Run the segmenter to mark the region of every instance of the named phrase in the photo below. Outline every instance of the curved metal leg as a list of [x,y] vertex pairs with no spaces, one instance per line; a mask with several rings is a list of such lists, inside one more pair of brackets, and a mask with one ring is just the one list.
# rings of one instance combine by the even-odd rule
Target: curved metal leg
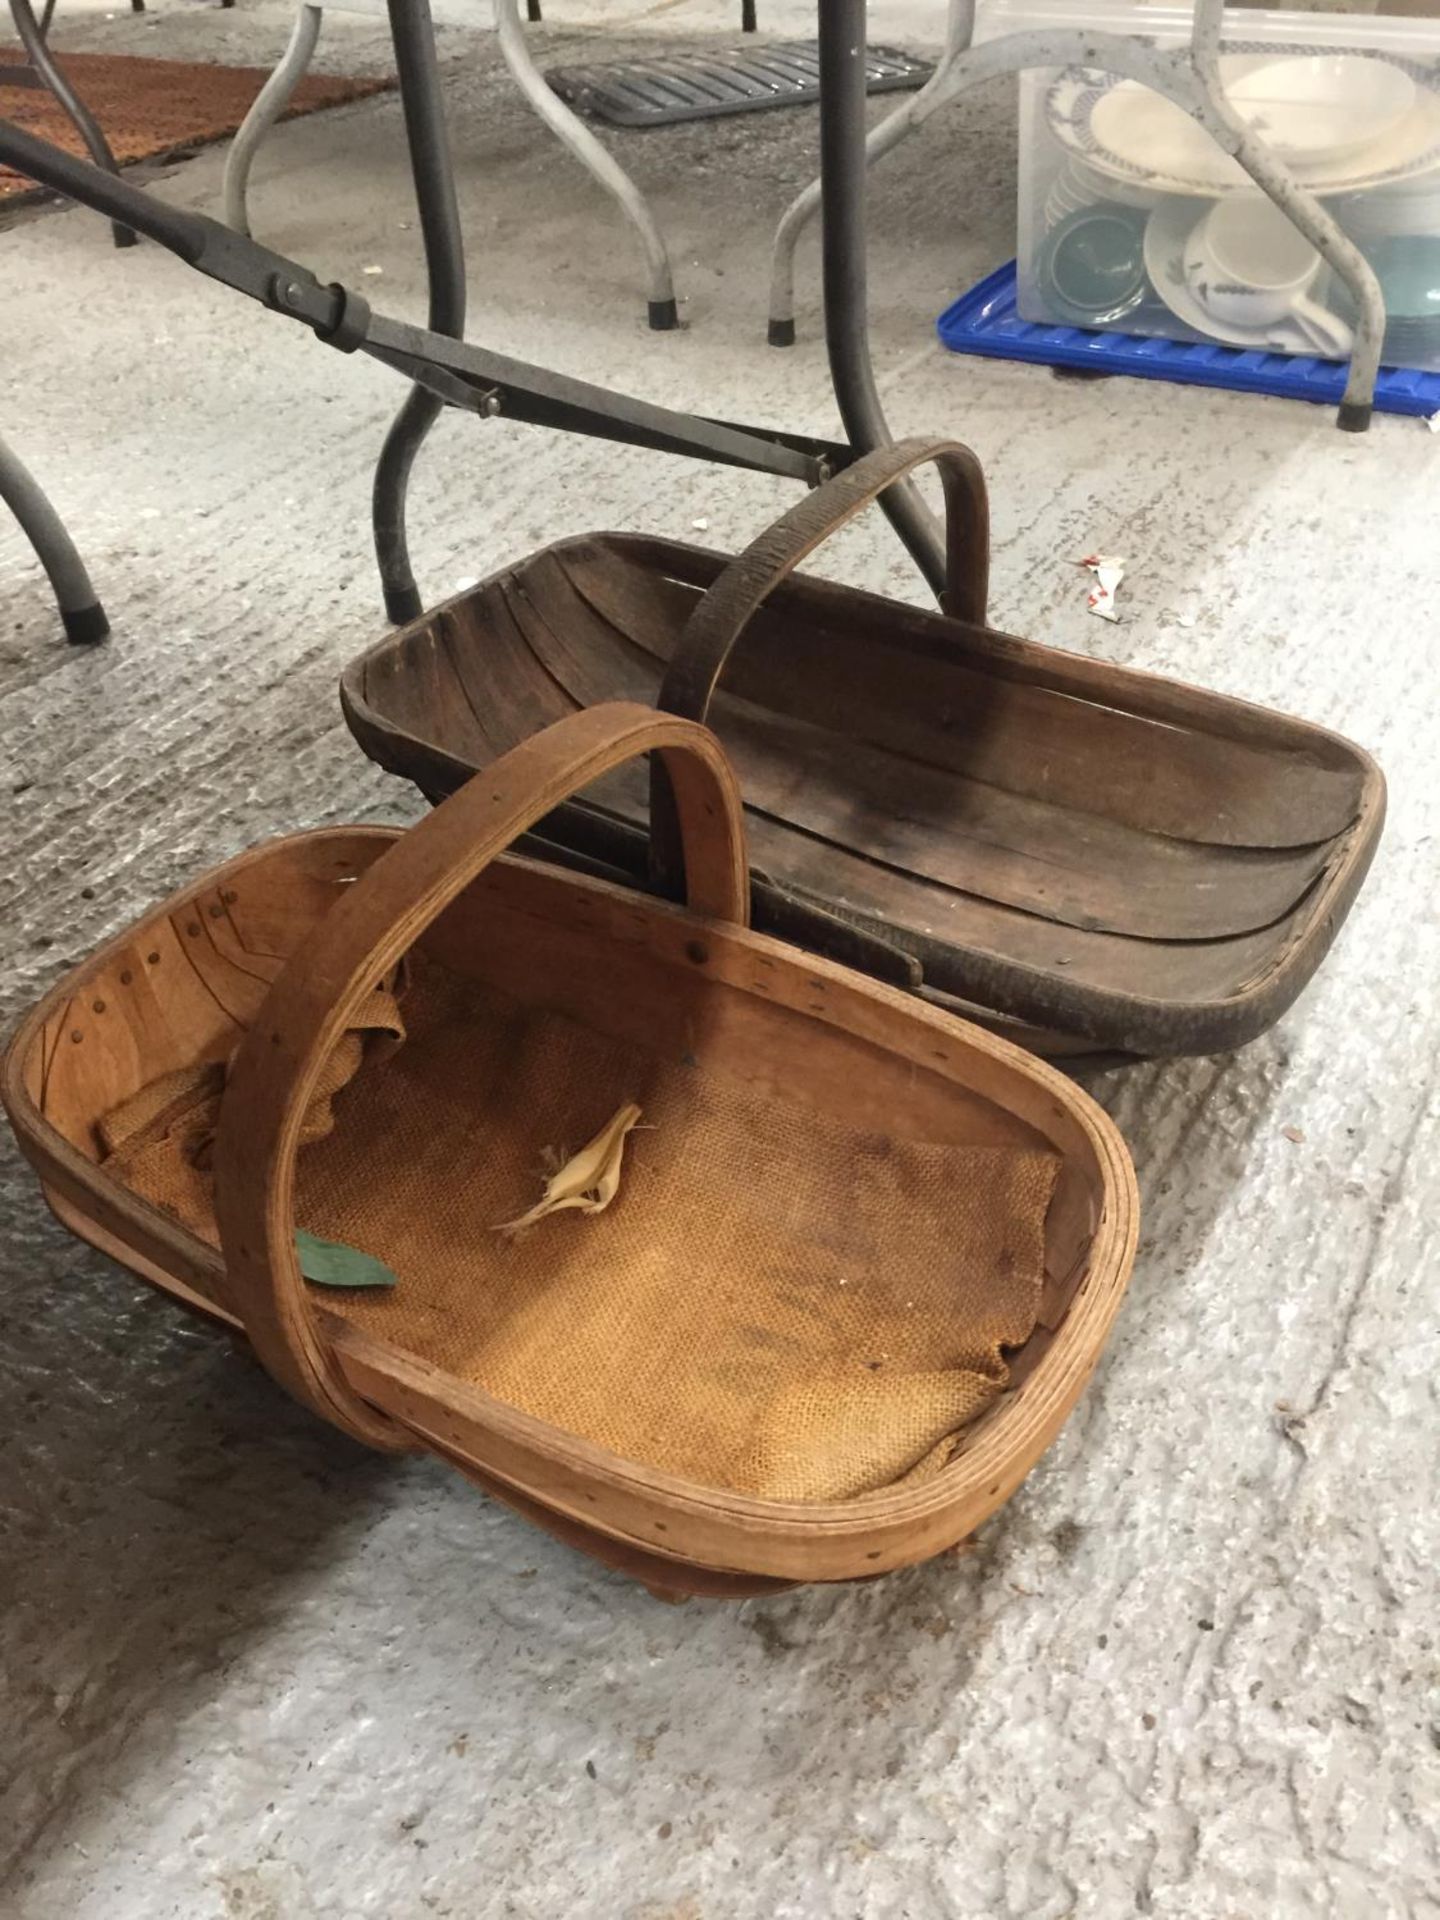
[[[939,100],[947,74],[959,54],[967,48],[973,28],[974,0],[949,0],[945,46],[935,69],[926,85],[870,130],[866,140],[866,165],[872,165],[927,119]],[[817,178],[793,200],[778,223],[772,247],[771,284],[767,338],[771,346],[788,347],[795,343],[794,298],[794,261],[799,238],[821,208],[821,183]]]
[[1384,297],[1373,269],[1324,207],[1249,129],[1229,103],[1219,69],[1224,0],[1197,0],[1189,58],[1200,102],[1195,115],[1221,145],[1227,147],[1264,193],[1290,220],[1348,286],[1358,314],[1346,385],[1338,413],[1338,425],[1343,431],[1364,432],[1370,424],[1385,327]]
[[[836,398],[849,441],[861,453],[892,441],[875,384],[868,341],[865,204],[866,0],[823,0],[819,8],[821,170],[823,187],[823,256],[826,341]],[[910,482],[898,482],[886,490],[879,503],[938,598],[946,584],[943,542],[933,516]]]
[[673,280],[665,242],[643,196],[613,157],[577,116],[552,91],[531,55],[520,19],[518,0],[493,0],[498,44],[510,73],[532,107],[569,150],[618,203],[639,236],[646,262],[649,325],[656,330],[669,330],[679,325]]
[[33,477],[4,440],[0,438],[0,498],[10,508],[36,552],[50,580],[68,639],[77,644],[102,641],[110,632],[109,621],[95,593],[83,563],[61,519]]
[[247,202],[249,175],[260,144],[281,116],[309,65],[321,30],[323,7],[302,0],[285,52],[254,101],[236,133],[225,162],[223,181],[223,217],[227,226],[244,235],[250,235]]
[[[463,241],[440,90],[428,0],[387,0],[429,281],[429,327],[457,339],[463,335],[466,295]],[[408,482],[414,459],[444,403],[416,384],[412,388],[389,430],[377,464],[372,493],[373,531],[387,614],[397,625],[417,617],[423,608],[409,559],[405,512]]]
[[[101,127],[55,63],[28,0],[10,0],[10,11],[16,32],[28,60],[81,135],[95,164],[112,173],[118,173],[118,166]],[[111,223],[114,242],[117,247],[135,246],[138,237],[133,230],[118,223]]]
[[1222,119],[1241,135],[1233,149],[1235,159],[1349,287],[1357,312],[1346,384],[1336,421],[1344,431],[1363,432],[1370,425],[1385,328],[1384,296],[1373,269],[1317,199],[1298,185],[1261,145],[1242,132],[1244,124],[1212,100],[1209,112],[1197,111],[1195,116],[1213,132]]

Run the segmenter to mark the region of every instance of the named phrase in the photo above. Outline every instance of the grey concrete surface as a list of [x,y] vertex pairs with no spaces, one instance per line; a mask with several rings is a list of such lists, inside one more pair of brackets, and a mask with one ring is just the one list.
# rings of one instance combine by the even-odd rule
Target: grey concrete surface
[[[774,1916],[1427,1920],[1440,1913],[1440,1659],[1437,1655],[1437,1109],[1436,438],[1410,421],[1343,438],[1322,409],[950,359],[932,341],[939,306],[1007,250],[1014,123],[1003,88],[932,124],[876,176],[874,270],[877,365],[897,428],[953,430],[979,449],[995,492],[997,618],[1020,630],[1292,708],[1366,742],[1390,775],[1393,813],[1372,879],[1326,968],[1281,1028],[1240,1056],[1112,1074],[1095,1083],[1134,1148],[1145,1208],[1141,1257],[1110,1350],[1062,1439],[972,1552],[865,1587],[670,1610],[527,1529],[437,1466],[370,1458],[290,1405],[253,1365],[57,1228],[7,1139],[0,1151],[0,1911],[10,1920],[569,1920],[771,1920]],[[40,463],[116,622],[103,652],[67,650],[30,554],[0,522],[0,1014],[9,1021],[67,967],[179,882],[264,835],[312,822],[412,817],[417,802],[351,747],[333,695],[339,666],[381,628],[367,529],[368,476],[399,384],[195,278],[150,246],[118,257],[91,215],[48,211],[2,232],[5,430]],[[471,249],[472,334],[650,394],[831,429],[809,262],[802,347],[783,356],[762,345],[768,225],[816,163],[808,113],[632,138],[624,153],[677,240],[689,329],[649,336],[610,211],[498,78],[489,39],[444,40]],[[739,542],[793,494],[782,484],[459,418],[436,432],[413,487],[416,563],[434,595],[537,544],[597,523]],[[385,98],[280,129],[256,173],[257,230],[403,313],[422,304],[396,102]],[[273,58],[288,9],[87,21],[71,41]],[[920,597],[899,547],[870,520],[822,559],[839,576]],[[1089,619],[1075,557],[1098,546],[1129,558],[1120,627]],[[190,206],[218,204],[220,152],[160,172],[158,190]],[[333,65],[382,57],[373,21],[321,42]]]

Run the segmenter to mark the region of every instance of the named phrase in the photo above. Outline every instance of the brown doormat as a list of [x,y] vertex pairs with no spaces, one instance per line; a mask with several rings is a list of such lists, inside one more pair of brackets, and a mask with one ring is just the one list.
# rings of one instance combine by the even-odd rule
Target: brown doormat
[[[62,56],[56,61],[98,120],[120,165],[164,156],[217,141],[234,134],[268,75],[265,69],[202,65],[141,57],[75,53]],[[47,91],[0,87],[0,114],[19,127],[83,157],[85,146],[67,116]],[[286,110],[287,119],[387,90],[395,85],[393,78],[316,75],[302,79]],[[0,165],[0,198],[35,192],[34,182]],[[24,60],[18,49],[0,47],[0,65]]]

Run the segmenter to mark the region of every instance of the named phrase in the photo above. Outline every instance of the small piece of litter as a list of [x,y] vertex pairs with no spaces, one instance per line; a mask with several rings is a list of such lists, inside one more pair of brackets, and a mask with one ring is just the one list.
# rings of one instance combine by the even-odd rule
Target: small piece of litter
[[612,1202],[618,1191],[625,1140],[640,1119],[642,1109],[632,1102],[622,1105],[603,1129],[547,1179],[542,1199],[518,1218],[498,1225],[494,1230],[509,1235],[517,1234],[553,1212],[573,1208],[589,1214],[601,1212]]
[[398,1277],[393,1270],[371,1255],[351,1246],[325,1240],[297,1228],[295,1235],[295,1247],[302,1275],[314,1284],[338,1288],[374,1288],[395,1286]]
[[1088,593],[1087,606],[1089,611],[1099,617],[1113,623],[1118,622],[1119,616],[1115,606],[1115,594],[1125,574],[1126,563],[1122,558],[1095,553],[1075,563],[1094,575],[1096,584]]
[[1440,432],[1440,411],[1426,417],[1425,424],[1431,432]]
[[709,522],[707,518],[701,517],[693,520],[691,524],[693,530],[702,531],[707,531],[709,527]]
[[458,593],[471,591],[479,585],[479,577],[471,576],[463,576],[454,583],[454,591]]
[[382,266],[377,264],[370,264],[362,267],[362,274],[369,277],[374,277],[381,276],[384,270]]
[[1304,1142],[1306,1136],[1300,1128],[1292,1126],[1287,1126],[1282,1129],[1283,1136],[1289,1141],[1295,1144],[1300,1144]]

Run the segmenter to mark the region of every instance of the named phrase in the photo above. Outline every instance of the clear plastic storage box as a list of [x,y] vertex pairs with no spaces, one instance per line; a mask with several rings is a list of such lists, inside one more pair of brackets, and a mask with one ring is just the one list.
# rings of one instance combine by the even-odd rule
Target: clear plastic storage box
[[[1090,68],[1032,70],[1020,76],[1020,157],[1017,268],[1019,314],[1026,320],[1334,358],[1349,356],[1353,310],[1348,290],[1242,170],[1182,108],[1139,84]],[[1440,369],[1440,20],[1272,11],[1227,14],[1222,66],[1231,100],[1365,253],[1379,277],[1388,310],[1384,360],[1391,365]],[[1189,9],[1119,6],[1083,14],[1087,26],[1182,46],[1190,36]],[[994,0],[982,10],[980,39],[1026,28],[1077,26],[1077,8]]]

